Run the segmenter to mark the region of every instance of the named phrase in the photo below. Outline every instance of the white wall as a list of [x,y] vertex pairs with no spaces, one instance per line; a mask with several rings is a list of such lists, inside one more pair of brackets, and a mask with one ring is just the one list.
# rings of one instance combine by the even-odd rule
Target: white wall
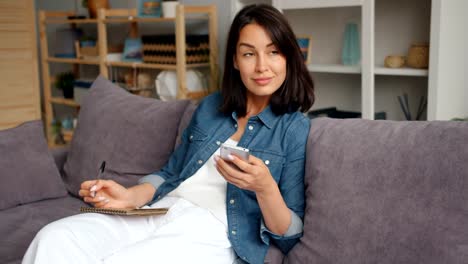
[[464,0],[433,0],[432,27],[438,27],[432,32],[439,32],[439,35],[435,35],[431,36],[431,49],[438,49],[437,53],[431,51],[430,63],[431,67],[430,72],[431,84],[429,88],[429,100],[434,107],[430,108],[428,112],[428,120],[446,120],[458,117],[468,117],[468,33],[467,29],[468,23],[468,16],[465,15],[468,10],[468,1]]

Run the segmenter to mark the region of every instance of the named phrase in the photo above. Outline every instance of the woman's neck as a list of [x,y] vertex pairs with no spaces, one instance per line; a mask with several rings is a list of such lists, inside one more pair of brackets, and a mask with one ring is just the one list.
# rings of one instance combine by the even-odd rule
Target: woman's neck
[[263,111],[269,104],[271,96],[254,96],[256,95],[249,94],[247,96],[246,111],[246,115],[247,119],[248,117],[257,115]]

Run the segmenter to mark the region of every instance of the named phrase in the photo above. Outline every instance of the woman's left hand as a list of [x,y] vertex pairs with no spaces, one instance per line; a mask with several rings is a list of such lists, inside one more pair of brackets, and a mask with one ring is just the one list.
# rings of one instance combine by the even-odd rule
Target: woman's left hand
[[227,161],[216,155],[215,158],[217,171],[226,179],[226,181],[242,189],[249,190],[258,193],[266,192],[276,185],[276,184],[268,168],[262,160],[252,155],[249,156],[249,162],[245,161],[233,155],[232,156],[232,160]]

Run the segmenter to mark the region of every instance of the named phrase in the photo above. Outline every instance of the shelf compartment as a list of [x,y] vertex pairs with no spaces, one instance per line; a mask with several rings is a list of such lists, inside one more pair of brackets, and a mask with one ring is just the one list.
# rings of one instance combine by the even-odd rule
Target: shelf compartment
[[77,102],[72,99],[68,99],[56,97],[52,97],[49,99],[51,103],[65,105],[73,107],[78,107],[81,105],[77,103]]
[[101,64],[100,63],[100,61],[98,59],[94,60],[88,60],[90,59],[84,60],[86,59],[65,58],[50,57],[46,59],[48,60],[46,61],[50,62],[63,63],[78,64],[97,65]]
[[[109,9],[104,11],[103,16],[102,22],[106,24],[117,23],[147,23],[170,22],[175,22],[177,18],[152,17],[138,17],[136,9]],[[185,9],[185,13],[197,14],[198,13],[206,13],[211,8],[203,6],[196,7],[186,6]],[[183,18],[186,20],[208,20],[210,17],[203,15],[198,15],[200,16],[188,17]]]
[[419,76],[423,77],[428,76],[428,70],[422,69],[406,68],[408,67],[402,68],[388,68],[380,66],[379,67],[375,67],[375,75],[384,75],[405,76]]
[[316,0],[312,1],[294,0],[290,0],[286,2],[288,3],[282,3],[280,4],[280,8],[284,10],[298,9],[319,8],[328,8],[341,7],[362,6],[364,1],[365,0]]
[[334,73],[355,74],[360,74],[361,72],[361,66],[359,65],[354,66],[350,66],[338,64],[311,64],[307,65],[307,67],[310,72],[330,73]]

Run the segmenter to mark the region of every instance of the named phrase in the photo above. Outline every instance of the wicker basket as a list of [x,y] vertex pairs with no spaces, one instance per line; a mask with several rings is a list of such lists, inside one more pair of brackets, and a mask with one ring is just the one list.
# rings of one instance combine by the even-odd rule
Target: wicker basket
[[[147,63],[176,64],[176,52],[175,35],[149,35],[142,37],[143,47],[143,61]],[[188,35],[186,38],[186,63],[189,64],[209,62],[209,40],[208,35]]]
[[407,59],[407,65],[414,68],[428,68],[429,62],[429,44],[427,43],[413,43],[409,49]]

